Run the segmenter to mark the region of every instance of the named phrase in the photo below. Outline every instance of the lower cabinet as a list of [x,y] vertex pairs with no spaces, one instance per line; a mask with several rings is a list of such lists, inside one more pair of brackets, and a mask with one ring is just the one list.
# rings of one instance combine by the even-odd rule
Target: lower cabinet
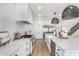
[[14,55],[15,56],[28,56],[32,53],[31,49],[32,47],[30,39],[26,39],[24,44],[20,47]]
[[23,47],[16,53],[18,57],[19,56],[25,56],[29,55],[29,48],[25,46]]

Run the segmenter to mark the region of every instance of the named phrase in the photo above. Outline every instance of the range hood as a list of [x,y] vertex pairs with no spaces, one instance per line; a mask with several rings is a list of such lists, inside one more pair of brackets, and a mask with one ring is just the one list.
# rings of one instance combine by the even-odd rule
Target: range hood
[[28,21],[22,20],[17,20],[19,21],[15,21],[17,22],[25,24],[32,24]]

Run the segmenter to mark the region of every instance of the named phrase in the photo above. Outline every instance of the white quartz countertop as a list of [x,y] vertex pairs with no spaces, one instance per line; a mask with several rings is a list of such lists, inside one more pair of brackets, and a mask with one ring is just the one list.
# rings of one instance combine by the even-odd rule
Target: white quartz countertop
[[61,39],[52,35],[48,35],[49,38],[50,36],[50,39],[63,49],[65,52],[79,52],[79,37],[69,37],[69,39]]
[[18,39],[20,40],[16,40],[11,42],[4,46],[0,47],[0,55],[3,56],[10,56],[17,52],[20,47],[21,49],[22,45],[26,42],[25,41],[24,39]]

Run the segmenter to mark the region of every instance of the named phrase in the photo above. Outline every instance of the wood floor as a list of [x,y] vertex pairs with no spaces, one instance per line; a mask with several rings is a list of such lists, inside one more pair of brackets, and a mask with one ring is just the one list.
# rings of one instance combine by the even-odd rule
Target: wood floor
[[44,40],[40,39],[36,40],[36,42],[35,47],[32,52],[32,56],[50,56],[50,54],[46,45]]

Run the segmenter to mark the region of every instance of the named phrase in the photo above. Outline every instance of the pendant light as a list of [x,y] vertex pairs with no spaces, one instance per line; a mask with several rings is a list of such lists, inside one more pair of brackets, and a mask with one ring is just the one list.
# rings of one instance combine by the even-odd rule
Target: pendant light
[[64,20],[69,19],[73,19],[79,17],[79,8],[77,6],[69,4],[63,11],[62,14],[62,19]]
[[59,22],[59,20],[56,16],[56,12],[54,12],[54,16],[51,21],[51,24],[58,24]]

